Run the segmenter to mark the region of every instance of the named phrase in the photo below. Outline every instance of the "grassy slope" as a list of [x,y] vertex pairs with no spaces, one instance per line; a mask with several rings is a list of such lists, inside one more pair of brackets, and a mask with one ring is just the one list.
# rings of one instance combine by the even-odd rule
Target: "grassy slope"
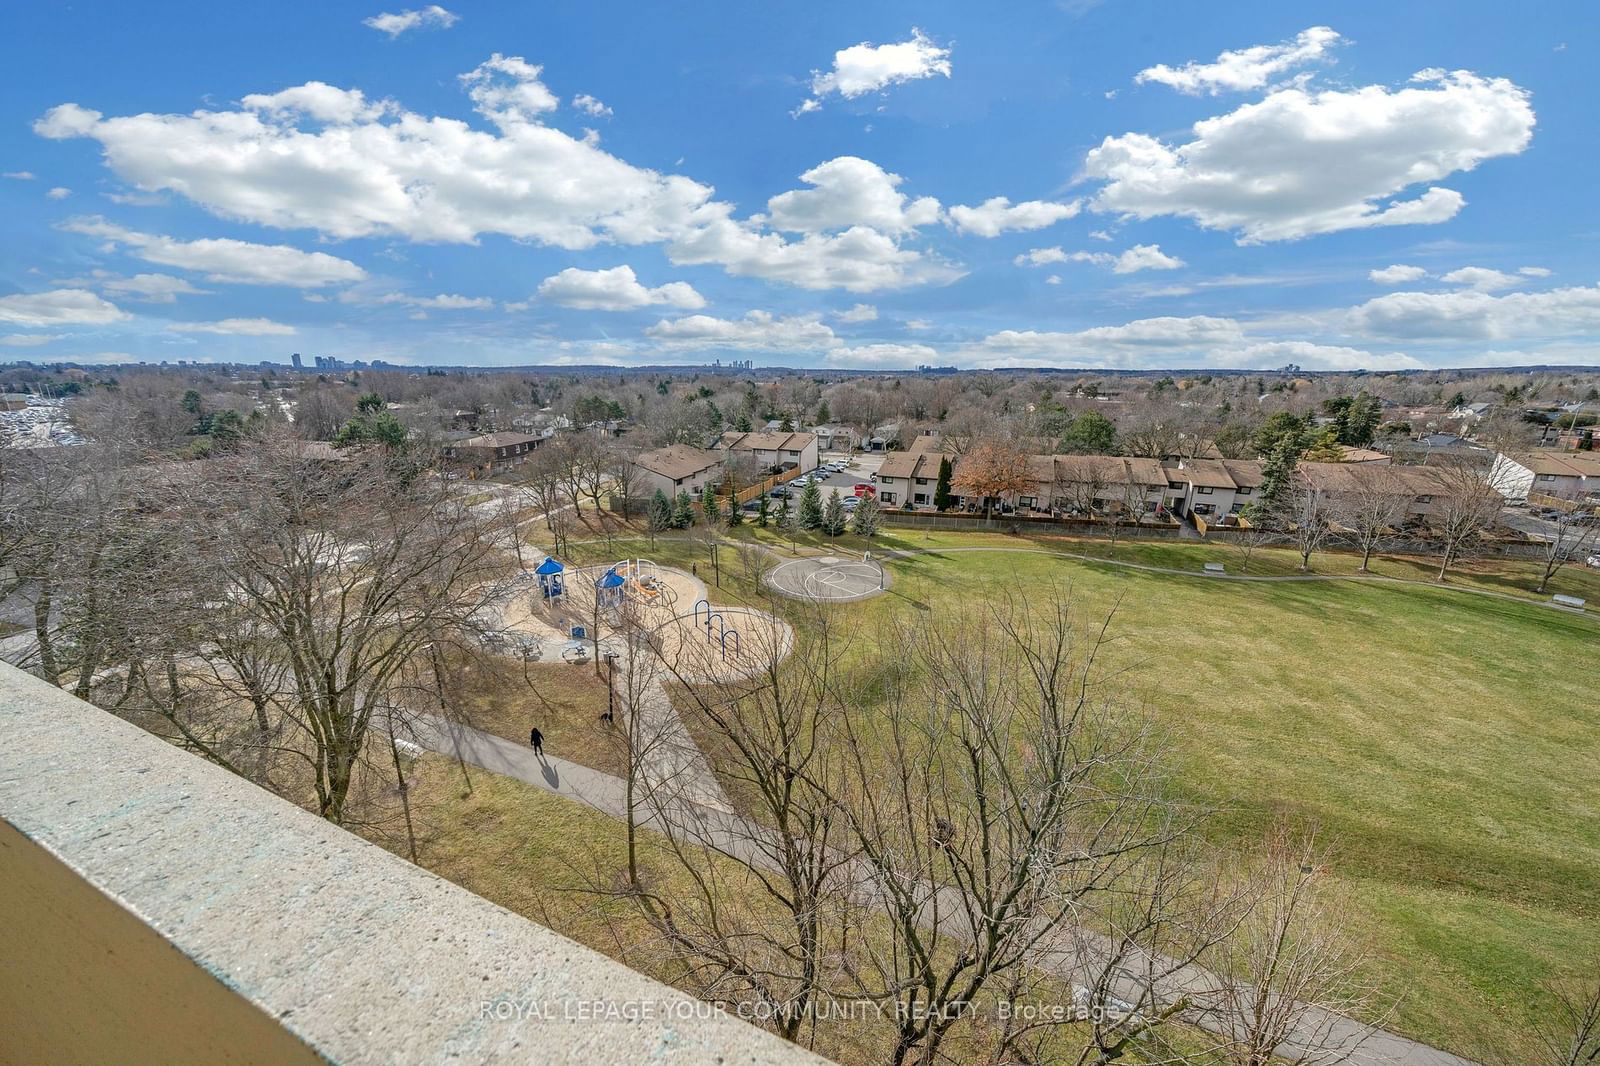
[[[886,611],[938,609],[1006,585],[1024,590],[1046,580],[1070,583],[1077,601],[1092,615],[1117,607],[1118,662],[1134,669],[1129,684],[1172,732],[1178,781],[1188,797],[1220,809],[1213,831],[1222,841],[1248,841],[1279,811],[1318,821],[1337,846],[1341,877],[1379,954],[1387,985],[1405,996],[1392,1023],[1400,1030],[1470,1053],[1532,1012],[1538,981],[1600,951],[1600,801],[1584,768],[1600,763],[1600,623],[1543,607],[1419,586],[1349,582],[1228,583],[1198,576],[1204,561],[1221,561],[1238,572],[1238,552],[1205,543],[1118,543],[894,530],[871,547],[1011,546],[1073,551],[1194,572],[1193,578],[1011,552],[952,552],[896,561],[894,595],[837,609],[868,632]],[[1452,583],[1535,598],[1533,563],[1478,564],[1452,576]],[[662,538],[653,557],[709,574],[701,546]],[[1600,601],[1600,575],[1569,566],[1550,587]],[[1249,562],[1252,575],[1297,573],[1294,553],[1260,548]],[[1374,573],[1430,580],[1427,562],[1381,560]],[[801,538],[800,552],[860,550],[859,538]],[[1353,573],[1359,560],[1325,553],[1312,560],[1317,573]],[[723,600],[752,594],[725,552]],[[876,652],[865,640],[863,669]]]
[[1223,840],[1249,841],[1278,811],[1320,822],[1339,849],[1339,869],[1384,960],[1381,968],[1391,988],[1409,990],[1395,1020],[1399,1028],[1453,1047],[1475,1048],[1485,1008],[1527,1014],[1536,982],[1581,952],[1600,954],[1600,802],[1584,767],[1600,762],[1596,623],[1544,608],[1429,589],[1337,582],[1265,584],[1182,578],[1023,554],[973,552],[920,558],[897,568],[897,594],[862,608],[881,612],[909,600],[938,607],[1004,585],[1025,590],[1047,580],[1070,583],[1076,601],[1094,616],[1116,605],[1117,665],[1134,669],[1130,686],[1172,732],[1178,783],[1190,798],[1222,809],[1213,830]]

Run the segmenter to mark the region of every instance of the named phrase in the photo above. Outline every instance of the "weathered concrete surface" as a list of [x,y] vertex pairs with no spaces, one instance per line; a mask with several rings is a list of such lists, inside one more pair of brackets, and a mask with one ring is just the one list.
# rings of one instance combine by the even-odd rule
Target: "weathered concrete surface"
[[[214,766],[8,666],[0,665],[0,819],[139,919],[205,972],[329,1061],[344,1063],[529,1062],[550,1063],[815,1063],[823,1060],[692,999],[400,859]],[[50,966],[49,958],[9,958],[7,940],[0,937],[0,966]],[[141,1048],[140,1057],[162,1060],[160,1048]],[[221,1024],[221,1018],[194,1017],[193,1025]]]

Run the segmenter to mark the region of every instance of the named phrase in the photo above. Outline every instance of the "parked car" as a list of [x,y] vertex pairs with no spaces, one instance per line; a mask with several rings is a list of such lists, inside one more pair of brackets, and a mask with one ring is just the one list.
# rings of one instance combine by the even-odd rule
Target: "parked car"
[[867,483],[858,483],[853,486],[853,497],[860,497],[870,495],[875,495],[877,491],[875,485]]
[[780,499],[787,498],[793,495],[793,490],[787,486],[778,486],[771,489],[768,494],[771,497]]
[[862,497],[852,496],[842,498],[842,505],[845,510],[852,510],[859,506]]

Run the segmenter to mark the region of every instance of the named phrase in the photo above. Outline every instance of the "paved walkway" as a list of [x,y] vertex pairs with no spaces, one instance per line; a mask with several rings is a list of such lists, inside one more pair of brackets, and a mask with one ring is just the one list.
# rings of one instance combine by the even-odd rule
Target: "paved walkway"
[[[448,723],[431,715],[417,715],[413,727],[417,742],[432,751],[460,758],[480,768],[514,778],[620,819],[628,814],[626,781],[554,756],[534,754],[531,749],[469,727]],[[1372,1029],[1350,1020],[1315,1012],[1301,1030],[1329,1034],[1321,1045],[1347,1048],[1350,1066],[1477,1066],[1469,1060],[1386,1031]],[[697,838],[745,862],[767,865],[760,840],[768,831],[730,813],[725,807],[708,808],[689,800],[673,800],[637,820],[647,826],[664,818],[680,823],[694,821]],[[1099,935],[1065,929],[1045,953],[1047,967],[1069,980],[1082,972],[1082,943],[1101,943]],[[1219,978],[1199,966],[1179,967],[1158,986],[1164,999],[1173,999],[1183,992],[1217,988]],[[1294,1061],[1305,1056],[1292,1042],[1278,1049],[1280,1055]],[[1192,1019],[1204,1028],[1215,1029],[1222,1023],[1202,1015]],[[651,806],[636,796],[636,811],[651,811]],[[958,913],[959,904],[938,908],[947,915]]]

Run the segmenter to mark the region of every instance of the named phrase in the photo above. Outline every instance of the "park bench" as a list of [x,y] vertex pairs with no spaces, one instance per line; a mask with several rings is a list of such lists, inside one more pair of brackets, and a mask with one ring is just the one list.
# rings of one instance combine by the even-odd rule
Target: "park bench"
[[1204,573],[1219,575],[1225,573],[1225,565],[1220,563],[1211,562],[1204,564]]
[[1583,598],[1562,594],[1556,594],[1552,596],[1552,601],[1557,605],[1574,609],[1581,610],[1585,609],[1586,600]]

